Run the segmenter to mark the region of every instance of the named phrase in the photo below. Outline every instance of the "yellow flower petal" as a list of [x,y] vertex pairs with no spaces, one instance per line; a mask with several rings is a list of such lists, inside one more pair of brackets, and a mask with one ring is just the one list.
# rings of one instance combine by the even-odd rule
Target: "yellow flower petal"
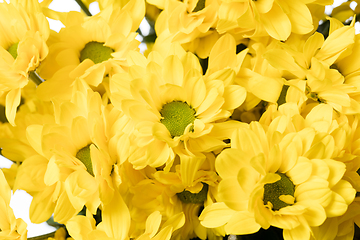
[[303,69],[296,63],[294,58],[286,51],[282,49],[270,49],[264,54],[264,58],[274,67],[280,70],[285,70],[290,71],[294,74],[302,80],[305,76]]
[[231,139],[233,147],[238,149],[246,153],[248,158],[251,158],[258,155],[263,152],[262,149],[262,145],[259,139],[254,132],[246,128],[239,128],[235,133]]
[[205,207],[200,216],[199,215],[199,219],[201,223],[204,227],[211,228],[222,226],[228,222],[236,211],[232,210],[225,205],[225,203],[219,202],[220,203],[215,203],[209,206]]
[[180,60],[177,56],[169,56],[164,60],[163,73],[163,77],[168,80],[166,81],[168,82],[175,85],[182,86],[183,84],[184,71],[183,66]]
[[240,169],[248,164],[249,164],[249,159],[244,155],[246,155],[243,151],[236,149],[230,148],[222,151],[218,157],[215,163],[215,166],[217,171],[222,178],[237,176]]
[[[230,178],[223,179],[219,184],[219,194],[218,196],[220,201],[225,203],[228,207],[237,211],[243,211],[247,210],[247,205],[248,199],[246,199],[245,195],[250,193],[249,192],[245,192],[240,186],[237,180],[237,178],[233,177],[228,177]],[[247,179],[246,177],[242,176],[241,179]]]
[[291,169],[287,172],[288,177],[290,177],[292,182],[296,185],[300,184],[304,182],[309,179],[312,174],[314,174],[312,168],[313,170],[313,165],[311,161],[308,159],[303,157],[299,157],[296,165]]
[[317,53],[315,56],[318,59],[324,62],[329,65],[331,65],[340,55],[343,52],[354,43],[355,31],[354,27],[346,26],[344,27],[336,30],[331,34],[329,36],[325,41],[322,47]]
[[302,2],[292,2],[288,1],[287,7],[289,7],[287,15],[289,18],[291,22],[292,26],[292,32],[299,34],[304,34],[308,33],[314,29],[314,26],[312,21],[313,19],[310,11],[308,7]]
[[325,220],[327,217],[325,210],[317,203],[310,200],[301,204],[307,206],[306,211],[303,215],[306,219],[310,226],[318,226],[322,224]]
[[148,234],[151,239],[156,234],[159,229],[161,222],[162,217],[159,211],[156,211],[149,215],[150,216],[146,219],[146,223],[145,234]]
[[195,176],[200,167],[204,161],[205,159],[201,157],[182,155],[180,155],[180,160],[181,162],[180,167],[181,179],[184,185],[189,186],[193,183]]
[[183,212],[181,212],[172,216],[163,224],[163,228],[167,228],[165,227],[170,226],[173,228],[173,232],[174,231],[182,227],[185,223],[185,216]]
[[21,89],[19,88],[15,89],[13,89],[9,91],[9,92],[6,96],[6,105],[5,110],[6,116],[10,124],[14,126],[15,124],[15,117],[17,109],[18,105],[19,106],[21,98]]
[[69,232],[69,233],[74,239],[78,239],[83,240],[88,239],[88,235],[95,227],[95,223],[90,220],[94,220],[84,216],[79,215],[71,219],[67,222],[66,227]]
[[242,211],[244,212],[238,211],[240,212],[235,213],[229,221],[225,226],[225,232],[228,234],[238,234],[240,235],[245,234],[249,234],[257,232],[260,228],[261,226],[256,222],[254,216],[253,218],[253,214],[247,211]]
[[53,209],[54,217],[54,221],[61,223],[65,223],[71,218],[77,214],[81,209],[75,209],[72,205],[66,192],[67,191],[62,191],[64,192],[61,192],[56,204],[54,211]]
[[[33,196],[33,199],[31,203],[29,213],[31,222],[36,223],[41,223],[48,220],[54,212],[55,208],[55,204],[52,200],[52,196],[55,186],[50,187],[52,188],[46,188],[41,192]],[[64,209],[64,212],[67,208],[71,208],[71,204],[69,202],[69,206]]]
[[277,3],[275,3],[270,11],[264,14],[262,18],[261,17],[261,22],[270,36],[278,40],[286,40],[289,36],[291,32],[291,23],[288,17],[283,11]]
[[258,74],[254,74],[254,76],[250,78],[249,87],[249,91],[257,97],[261,99],[266,101],[276,103],[280,95],[283,85],[283,79],[269,77]]
[[242,87],[237,85],[233,85],[225,87],[224,95],[225,97],[225,102],[223,106],[224,109],[232,110],[240,106],[245,100],[246,96],[246,92],[245,88]]
[[127,238],[130,226],[130,213],[127,206],[119,192],[115,191],[114,196],[110,203],[103,206],[102,217],[105,231],[107,235],[117,239],[123,240]]
[[289,240],[299,240],[310,239],[310,232],[307,226],[301,225],[299,225],[299,226],[293,229],[284,229],[283,231],[283,235],[284,239]]

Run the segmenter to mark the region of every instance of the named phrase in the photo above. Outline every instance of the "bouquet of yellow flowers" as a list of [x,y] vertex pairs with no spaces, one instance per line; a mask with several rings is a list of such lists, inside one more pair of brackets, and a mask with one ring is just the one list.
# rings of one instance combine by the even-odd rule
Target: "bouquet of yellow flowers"
[[[352,240],[356,234],[360,219],[360,139],[360,36],[355,34],[355,26],[360,9],[355,1],[348,1],[335,8],[330,16],[325,15],[325,6],[333,4],[331,0],[97,0],[101,12],[91,15],[88,7],[94,0],[78,1],[82,12],[58,12],[49,8],[50,0],[12,0],[0,4],[0,111],[0,146],[2,155],[14,162],[10,169],[0,169],[0,239],[27,239],[26,223],[20,218],[16,219],[10,206],[11,190],[25,190],[33,197],[30,208],[30,220],[35,223],[43,223],[52,217],[59,229],[55,232],[35,239],[113,240],[268,239],[303,240]],[[58,32],[50,30],[48,19],[59,20],[65,26]],[[143,20],[151,26],[146,35],[138,28]],[[144,53],[139,50],[140,41],[148,47]]]

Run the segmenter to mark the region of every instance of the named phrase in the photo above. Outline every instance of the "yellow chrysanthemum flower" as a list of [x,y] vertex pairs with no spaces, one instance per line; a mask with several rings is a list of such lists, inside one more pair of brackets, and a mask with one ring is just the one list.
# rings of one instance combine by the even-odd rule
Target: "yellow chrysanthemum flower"
[[1,231],[0,232],[0,239],[18,240],[16,239],[23,240],[27,240],[27,228],[26,230],[27,224],[20,218],[16,219],[14,215],[13,211],[10,207],[11,190],[8,184],[2,171],[0,169],[0,213],[1,217],[0,226]]
[[[320,144],[323,150],[313,149],[313,153],[318,154],[321,152],[326,153],[326,156],[336,160],[342,162],[346,165],[346,170],[342,179],[348,181],[358,193],[360,190],[360,178],[358,171],[360,167],[359,146],[360,133],[359,130],[359,115],[344,115],[334,111],[330,105],[324,104],[310,104],[300,112],[295,103],[285,103],[278,107],[273,105],[269,107],[260,120],[264,124],[269,125],[275,119],[280,116],[286,116],[291,119],[291,123],[286,127],[289,131],[300,130],[306,127],[310,127],[314,129],[317,136],[321,138],[324,144]],[[354,222],[360,214],[359,199],[355,198],[354,202],[350,204],[347,211],[342,216],[327,218],[323,224],[311,228],[313,235],[313,239],[352,239],[354,235]],[[350,196],[352,191],[343,187],[342,191],[349,191],[346,195]],[[350,202],[351,198],[346,201]]]
[[29,125],[36,124],[46,124],[54,122],[53,109],[53,105],[49,102],[43,102],[38,99],[35,95],[36,87],[34,83],[31,82],[22,89],[22,103],[18,109],[14,122],[17,125],[13,126],[8,123],[4,123],[1,127],[4,135],[0,137],[0,146],[2,149],[2,155],[7,158],[15,162],[21,162],[25,159],[33,155],[37,154],[35,150],[31,147],[29,142],[26,137],[26,129]]
[[6,116],[10,123],[14,125],[16,110],[20,103],[21,99],[21,89],[25,87],[28,83],[28,78],[31,72],[35,70],[48,54],[48,49],[46,43],[50,31],[48,21],[41,12],[38,2],[32,0],[30,1],[13,1],[9,4],[5,2],[0,3],[0,24],[1,32],[0,49],[1,53],[0,66],[0,93],[6,97],[5,108],[6,106]]
[[205,205],[212,201],[214,191],[218,181],[218,177],[214,169],[214,154],[206,154],[206,159],[196,159],[200,165],[199,169],[192,178],[194,180],[189,184],[185,186],[181,170],[183,162],[177,157],[174,164],[170,172],[163,170],[148,167],[141,170],[135,170],[130,167],[125,170],[125,174],[129,179],[132,178],[129,189],[133,196],[131,201],[130,210],[133,219],[137,224],[137,229],[145,228],[141,225],[149,215],[154,211],[160,211],[164,219],[169,219],[174,215],[183,214],[185,218],[183,226],[173,233],[172,239],[190,239],[198,237],[202,239],[220,240],[223,237],[212,229],[208,229],[202,226],[199,221],[198,216]]
[[304,41],[300,38],[298,41],[295,37],[288,43],[280,44],[281,49],[269,49],[264,55],[265,59],[275,68],[282,71],[282,76],[289,80],[284,83],[289,87],[286,91],[286,102],[295,102],[300,106],[311,103],[326,103],[330,105],[337,111],[347,114],[353,114],[360,111],[357,101],[358,89],[350,82],[346,82],[344,77],[341,72],[336,69],[336,64],[350,54],[354,44],[355,30],[353,26],[344,26],[335,19],[331,19],[330,32],[329,36],[325,41],[323,35],[316,32]]
[[210,74],[203,76],[201,67],[196,57],[192,53],[187,53],[178,45],[173,45],[169,55],[163,57],[155,52],[150,53],[147,59],[139,53],[133,52],[130,58],[131,65],[129,71],[113,76],[110,86],[112,103],[134,122],[135,129],[133,134],[134,138],[131,146],[132,150],[129,160],[138,170],[148,165],[152,167],[159,167],[166,164],[170,167],[177,153],[183,160],[190,164],[187,169],[197,170],[196,166],[190,167],[197,162],[190,159],[201,157],[203,152],[208,152],[223,148],[227,144],[223,142],[227,132],[232,126],[231,122],[220,122],[228,119],[233,109],[241,105],[247,95],[243,87],[233,84],[235,73],[231,68],[215,70]]
[[[95,226],[95,221],[92,216],[90,212],[87,212],[86,216],[76,216],[69,220],[66,225],[70,235],[76,240],[89,239],[89,240],[104,239],[123,240],[127,239],[142,240],[170,240],[173,232],[175,231],[184,224],[184,216],[180,214],[173,215],[172,217],[165,221],[164,222],[162,216],[159,211],[155,211],[149,215],[146,220],[145,225],[146,226],[144,230],[141,234],[137,236],[133,236],[127,233],[119,235],[112,233],[107,233],[103,223],[101,223]],[[119,224],[123,224],[121,221]],[[113,226],[116,228],[119,226]]]
[[[304,110],[305,117],[303,122],[299,121],[299,112],[295,113],[296,106],[291,110],[284,103],[286,110],[281,105],[278,110],[284,115],[292,112],[293,123],[295,128],[299,128],[302,125],[311,126],[319,133],[321,133],[323,139],[328,139],[327,142],[333,142],[326,152],[332,158],[342,162],[346,165],[346,170],[344,174],[343,179],[351,183],[352,187],[358,192],[360,191],[360,177],[357,171],[360,167],[359,146],[358,142],[360,137],[359,132],[359,122],[358,115],[351,116],[347,116],[335,113],[329,105],[322,104],[314,106],[307,114]],[[340,239],[347,238],[351,239],[354,235],[354,221],[356,221],[356,216],[360,215],[359,200],[354,199],[354,202],[349,205],[348,209],[344,215],[337,217],[328,218],[321,226],[311,228],[315,239],[321,239],[325,237],[329,239]]]
[[[111,111],[111,105],[103,106],[99,95],[86,88],[82,91],[75,91],[72,101],[54,102],[55,124],[33,124],[26,128],[26,137],[37,154],[25,160],[19,170],[15,189],[23,189],[30,193],[34,198],[31,205],[30,217],[33,222],[45,222],[53,212],[55,221],[63,223],[79,212],[85,205],[91,212],[95,214],[100,204],[108,206],[112,201],[117,182],[122,182],[117,174],[117,167],[113,165],[119,160],[115,157],[122,157],[122,152],[128,152],[122,148],[117,149],[116,140],[114,144],[109,143],[111,137],[121,138],[120,133],[112,135],[114,131],[109,124],[113,123],[117,127],[122,125],[116,124],[117,118],[121,115],[117,110]],[[105,218],[113,214],[108,207],[103,213]],[[102,122],[108,117],[108,125]],[[68,211],[62,211],[63,207]]]
[[301,1],[275,1],[271,0],[267,1],[255,1],[247,0],[245,1],[221,1],[221,2],[218,12],[219,20],[216,28],[220,34],[225,32],[229,32],[246,37],[259,37],[270,36],[275,39],[284,41],[289,37],[291,33],[302,34],[306,34],[314,30],[312,15],[308,6],[312,4],[318,4],[324,7],[325,5],[332,4],[332,0],[324,1],[307,1],[306,3]]
[[[353,201],[356,192],[352,187],[350,183],[342,179],[345,172],[345,165],[341,162],[331,159],[325,149],[331,147],[328,141],[315,134],[313,128],[305,128],[298,132],[286,133],[288,118],[281,116],[274,119],[266,130],[257,122],[250,123],[249,127],[240,127],[231,137],[231,148],[223,150],[217,158],[215,163],[216,169],[222,179],[219,184],[217,198],[218,202],[206,207],[200,217],[202,224],[207,227],[218,227],[224,225],[227,234],[246,234],[258,231],[261,227],[265,229],[274,226],[283,229],[284,239],[310,239],[311,232],[310,228],[322,225],[327,217],[333,217],[340,216],[345,213],[349,204]],[[324,147],[324,151],[319,151]]]
[[250,111],[258,105],[259,105],[262,100],[270,103],[276,103],[279,98],[283,86],[285,81],[280,70],[273,67],[269,63],[264,57],[264,54],[270,49],[278,49],[277,45],[278,41],[268,37],[262,38],[252,38],[247,44],[248,54],[245,56],[244,61],[237,73],[236,79],[236,83],[246,88],[247,92],[247,98],[242,107],[242,111]]
[[[93,86],[98,86],[106,75],[111,75],[119,71],[120,65],[125,61],[127,53],[131,50],[137,50],[139,43],[135,38],[138,33],[135,32],[144,16],[145,12],[145,3],[141,0],[131,0],[122,8],[117,8],[110,6],[94,16],[90,17],[86,17],[78,12],[70,12],[64,17],[60,18],[66,27],[61,29],[59,33],[55,36],[56,41],[49,45],[49,57],[44,61],[39,70],[41,76],[45,79],[50,79],[58,70],[68,67],[70,78],[74,76],[78,76],[83,79],[89,84]],[[74,65],[75,68],[69,67]]]
[[157,42],[161,46],[163,41],[179,42],[185,49],[195,53],[202,58],[207,58],[212,47],[220,36],[215,29],[218,18],[217,13],[219,6],[219,0],[200,0],[188,1],[168,0],[164,1],[148,0],[149,3],[156,6],[161,9],[164,9],[159,15],[155,24],[156,34],[159,36]]

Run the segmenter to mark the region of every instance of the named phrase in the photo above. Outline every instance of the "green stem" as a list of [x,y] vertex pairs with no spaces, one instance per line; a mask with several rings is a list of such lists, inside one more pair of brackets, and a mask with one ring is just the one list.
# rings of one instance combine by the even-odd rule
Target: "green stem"
[[75,0],[77,3],[85,13],[87,16],[92,16],[92,15],[88,9],[85,5],[81,0]]
[[41,83],[45,81],[34,71],[31,71],[29,74],[29,79],[31,80],[37,85],[41,84]]
[[31,240],[37,240],[48,239],[49,237],[53,237],[55,236],[55,232],[51,232],[51,233],[46,234],[34,237],[28,238],[26,239]]

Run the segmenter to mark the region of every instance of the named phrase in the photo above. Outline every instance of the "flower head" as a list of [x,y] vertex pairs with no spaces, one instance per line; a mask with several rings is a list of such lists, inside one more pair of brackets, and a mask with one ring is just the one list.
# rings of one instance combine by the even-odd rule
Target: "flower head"
[[161,40],[159,44],[162,45],[161,41],[167,39],[171,39],[171,41],[180,43],[185,49],[195,53],[202,58],[207,58],[212,47],[220,36],[215,29],[217,18],[217,12],[219,4],[219,0],[210,0],[180,1],[174,0],[162,1],[150,0],[149,3],[154,5],[163,10],[159,15],[155,25],[155,29],[157,34]]
[[25,87],[28,83],[28,78],[31,72],[35,70],[45,58],[48,53],[48,48],[46,42],[50,33],[49,25],[45,17],[40,10],[39,2],[35,1],[14,1],[14,3],[8,3],[4,2],[0,4],[0,10],[1,14],[0,23],[1,32],[2,36],[0,42],[1,59],[0,60],[0,93],[6,97],[5,108],[6,106],[6,116],[10,123],[14,125],[16,110],[20,103],[21,97],[21,89]]
[[[216,159],[216,169],[222,179],[219,184],[218,191],[218,202],[206,207],[200,217],[202,224],[207,227],[217,227],[225,224],[225,231],[229,234],[246,234],[258,231],[260,227],[266,229],[273,226],[283,229],[284,239],[290,239],[298,233],[305,239],[310,239],[310,227],[320,226],[329,217],[340,216],[346,212],[348,206],[355,197],[355,192],[350,183],[342,179],[345,172],[345,165],[341,162],[328,158],[325,152],[319,152],[320,145],[327,143],[323,140],[321,144],[311,128],[305,128],[296,133],[292,132],[286,134],[287,119],[280,116],[274,119],[266,131],[260,124],[253,122],[247,127],[239,128],[233,135],[231,140],[232,148],[223,150]],[[215,219],[214,215],[224,214],[223,218]]]
[[[223,130],[231,128],[233,122],[221,122],[230,117],[233,109],[241,105],[245,98],[245,89],[240,86],[233,84],[235,73],[231,68],[220,70],[214,70],[203,76],[201,67],[196,57],[192,54],[184,51],[178,45],[174,45],[169,53],[162,58],[157,52],[152,52],[147,59],[133,51],[132,59],[138,59],[129,69],[128,73],[116,74],[110,84],[111,94],[111,100],[115,107],[123,111],[125,115],[129,117],[134,124],[135,128],[133,132],[134,140],[129,161],[138,169],[148,166],[159,167],[165,164],[170,168],[176,155],[187,159],[190,164],[198,164],[190,159],[201,157],[203,153],[220,149],[226,145],[223,141],[224,134]],[[190,168],[197,172],[195,168]]]
[[[127,53],[131,50],[137,50],[139,43],[135,38],[137,34],[136,31],[145,13],[145,3],[141,0],[132,0],[120,8],[111,5],[96,15],[90,17],[86,17],[77,12],[70,12],[64,17],[60,18],[66,27],[60,30],[56,37],[58,40],[49,46],[49,58],[44,62],[39,70],[41,75],[45,79],[49,79],[58,71],[64,68],[67,70],[67,76],[71,78],[75,76],[83,79],[91,86],[98,86],[106,75],[111,75],[118,71],[121,64],[125,62]],[[55,82],[49,85],[57,84]]]

